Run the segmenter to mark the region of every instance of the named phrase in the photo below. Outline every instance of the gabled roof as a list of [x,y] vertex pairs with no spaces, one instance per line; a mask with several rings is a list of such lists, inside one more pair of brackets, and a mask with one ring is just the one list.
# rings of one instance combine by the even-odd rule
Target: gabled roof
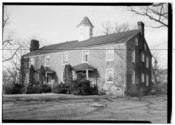
[[113,43],[118,44],[127,42],[130,38],[134,37],[135,35],[139,33],[139,30],[132,30],[130,31],[123,32],[119,33],[116,33],[108,35],[99,36],[97,37],[93,37],[87,40],[82,41],[80,42],[76,40],[74,41],[67,42],[56,44],[45,46],[41,48],[40,49],[29,53],[23,56],[26,56],[24,57],[28,56],[32,56],[37,55],[50,53],[62,51],[68,50],[81,49],[84,47],[89,47],[98,45],[109,44]]
[[81,25],[89,26],[93,28],[94,27],[91,22],[87,16],[86,15],[78,26],[79,27]]

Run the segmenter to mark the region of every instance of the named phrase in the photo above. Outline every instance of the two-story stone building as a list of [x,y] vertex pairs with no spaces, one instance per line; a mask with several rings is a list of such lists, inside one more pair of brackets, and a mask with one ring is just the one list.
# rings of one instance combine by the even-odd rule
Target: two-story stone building
[[38,70],[42,64],[45,68],[47,78],[46,83],[50,84],[63,82],[63,74],[64,68],[66,64],[70,64],[73,68],[73,76],[75,80],[79,71],[84,74],[85,78],[90,80],[92,84],[96,84],[100,90],[104,90],[108,93],[115,90],[118,95],[124,95],[125,91],[129,89],[133,85],[137,83],[142,85],[146,88],[150,88],[151,78],[152,56],[147,43],[144,37],[144,26],[143,22],[138,22],[138,29],[124,32],[101,36],[93,37],[93,29],[94,27],[88,18],[89,17],[85,17],[77,27],[78,31],[78,40],[74,41],[67,42],[46,46],[39,48],[38,41],[34,40],[31,41],[34,46],[31,50],[31,52],[23,56],[28,63],[26,73],[26,79],[28,79],[29,70],[28,70],[31,64],[34,66],[35,70]]

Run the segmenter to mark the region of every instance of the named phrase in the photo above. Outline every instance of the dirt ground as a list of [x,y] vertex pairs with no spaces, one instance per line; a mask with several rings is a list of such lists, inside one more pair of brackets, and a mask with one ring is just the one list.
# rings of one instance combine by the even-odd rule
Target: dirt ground
[[154,123],[167,123],[167,96],[149,96],[145,97],[140,101],[136,98],[131,98],[125,97],[121,98],[114,98],[107,96],[79,96],[59,94],[33,94],[29,95],[3,95],[3,120],[61,120],[139,120],[139,121],[143,120],[150,121]]

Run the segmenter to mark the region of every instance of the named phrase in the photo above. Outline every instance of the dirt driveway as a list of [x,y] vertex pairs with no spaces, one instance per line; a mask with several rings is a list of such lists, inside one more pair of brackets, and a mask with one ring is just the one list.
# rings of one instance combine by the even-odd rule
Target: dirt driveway
[[136,98],[113,98],[106,96],[76,96],[72,95],[54,94],[34,94],[30,95],[3,95],[3,119],[6,120],[10,119],[11,120],[145,120],[150,121],[154,123],[167,123],[167,96],[150,96],[144,97],[142,101],[140,101]]

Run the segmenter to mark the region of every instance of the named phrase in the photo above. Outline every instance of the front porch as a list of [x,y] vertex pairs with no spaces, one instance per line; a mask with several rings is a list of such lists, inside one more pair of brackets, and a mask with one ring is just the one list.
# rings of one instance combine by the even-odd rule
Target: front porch
[[95,81],[95,83],[92,83],[97,85],[97,69],[90,65],[86,63],[81,63],[83,64],[80,64],[73,66],[73,77],[74,81],[76,79],[85,79],[91,81]]

